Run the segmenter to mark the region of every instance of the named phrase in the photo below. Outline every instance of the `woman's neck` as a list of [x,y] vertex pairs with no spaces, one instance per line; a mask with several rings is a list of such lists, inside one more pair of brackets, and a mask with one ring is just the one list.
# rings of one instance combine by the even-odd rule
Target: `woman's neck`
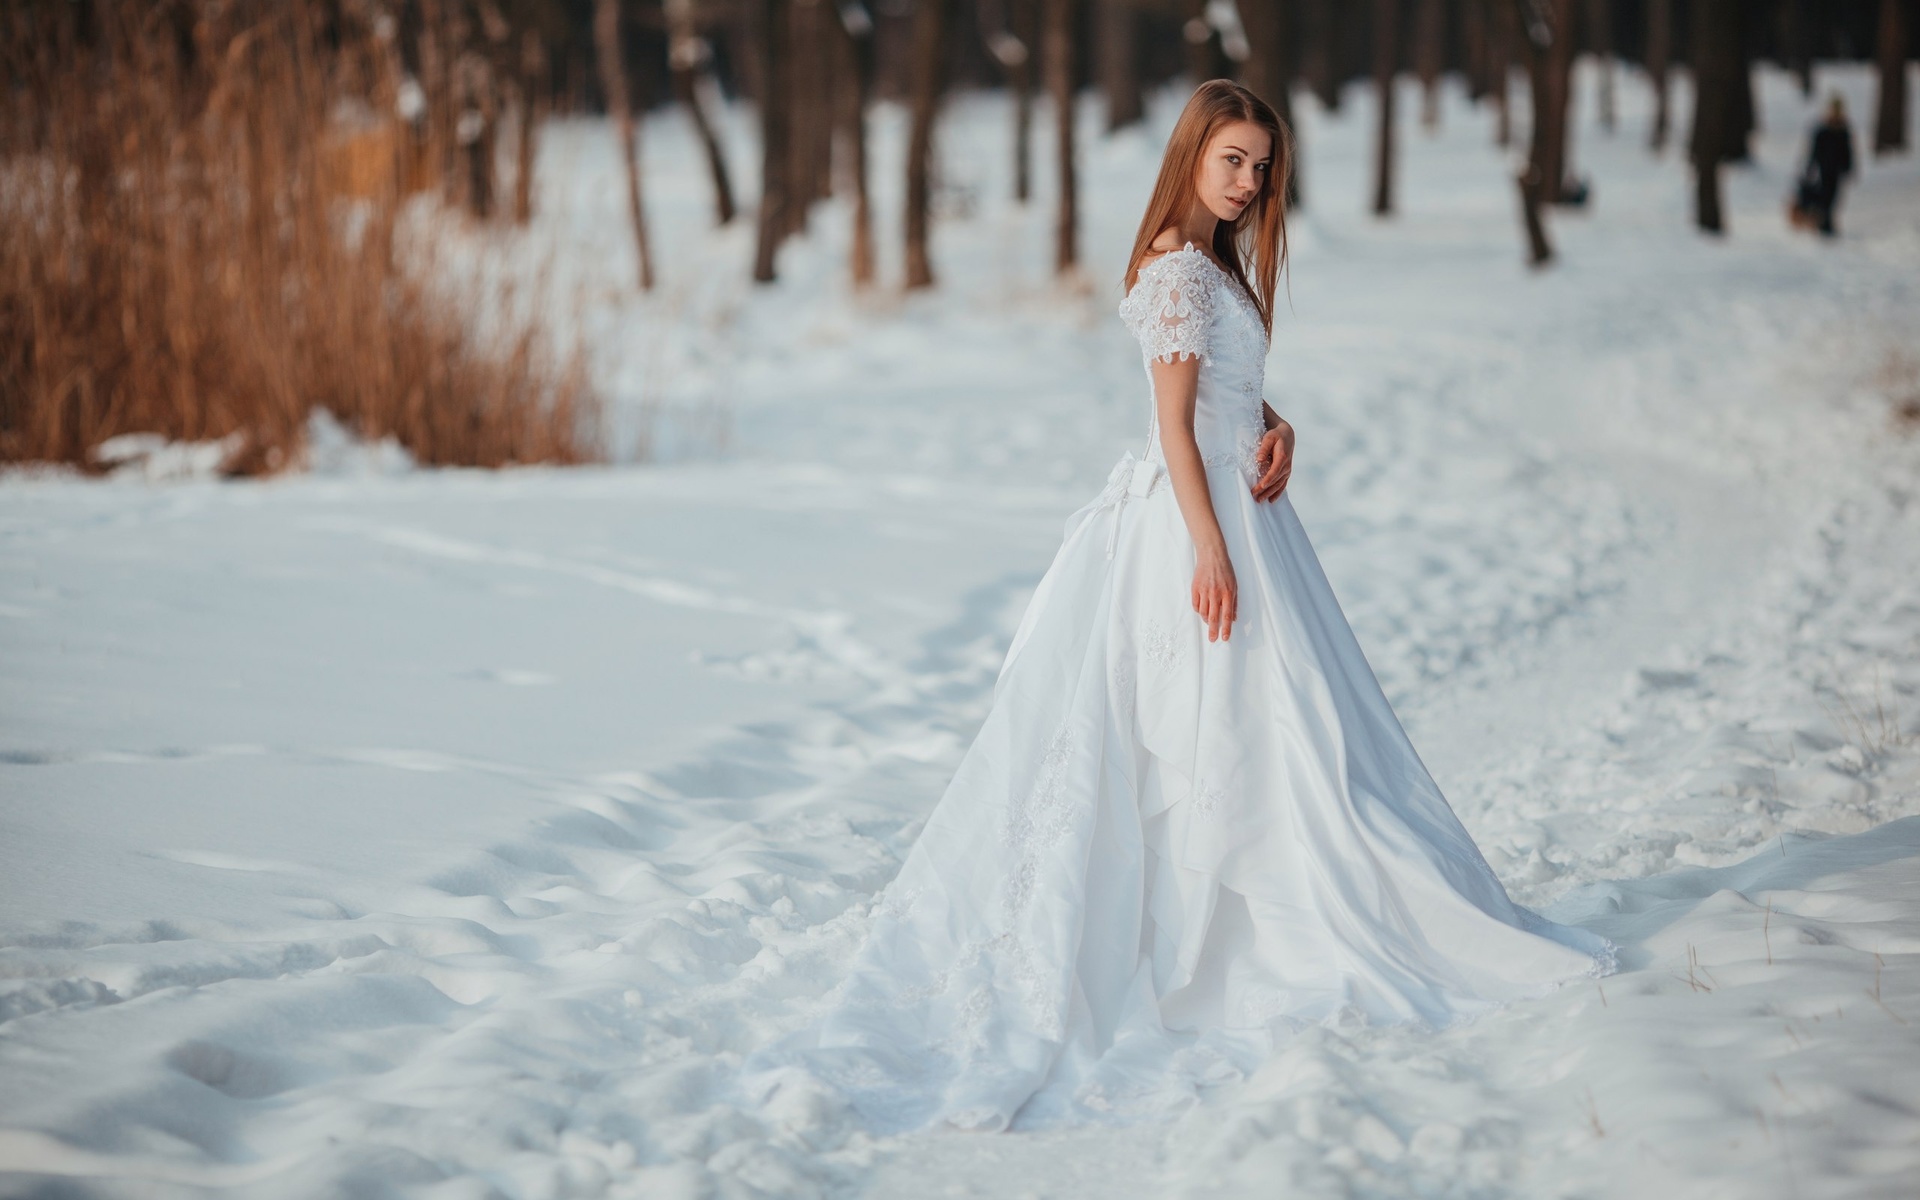
[[1203,204],[1196,199],[1175,229],[1176,236],[1184,242],[1190,241],[1197,247],[1211,248],[1219,219]]

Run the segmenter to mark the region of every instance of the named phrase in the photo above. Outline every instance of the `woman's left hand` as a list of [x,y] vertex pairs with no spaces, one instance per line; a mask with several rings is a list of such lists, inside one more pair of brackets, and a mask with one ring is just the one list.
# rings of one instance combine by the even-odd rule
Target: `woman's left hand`
[[1292,426],[1282,418],[1276,426],[1266,432],[1260,444],[1257,457],[1263,474],[1252,488],[1255,501],[1268,502],[1275,500],[1284,492],[1290,478],[1295,444],[1295,434]]

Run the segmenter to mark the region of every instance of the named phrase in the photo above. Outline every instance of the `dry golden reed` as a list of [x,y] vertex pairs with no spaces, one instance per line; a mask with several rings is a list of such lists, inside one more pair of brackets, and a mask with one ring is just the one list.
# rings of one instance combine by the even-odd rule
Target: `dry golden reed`
[[90,449],[118,433],[149,432],[195,442],[242,434],[227,471],[266,472],[298,461],[308,414],[319,405],[368,438],[392,435],[424,463],[478,465],[580,461],[597,456],[598,412],[577,350],[561,353],[538,317],[496,295],[452,296],[428,281],[451,217],[402,222],[409,194],[432,182],[412,131],[394,115],[402,79],[398,24],[373,0],[189,0],[116,4],[29,0],[0,15],[0,61],[7,97],[0,123],[0,461],[60,461],[88,467]]

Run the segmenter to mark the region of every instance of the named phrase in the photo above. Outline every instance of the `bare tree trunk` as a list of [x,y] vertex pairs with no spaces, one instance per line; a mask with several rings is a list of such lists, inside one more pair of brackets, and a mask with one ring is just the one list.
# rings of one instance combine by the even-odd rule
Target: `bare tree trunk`
[[544,45],[537,31],[530,28],[522,31],[518,75],[519,123],[516,133],[516,167],[513,218],[517,224],[525,225],[531,220],[536,125],[542,116],[546,64],[547,60]]
[[[1249,56],[1244,66],[1244,78],[1248,87],[1270,103],[1289,131],[1293,130],[1294,118],[1291,106],[1292,72],[1291,18],[1292,0],[1238,0],[1238,9],[1249,47]],[[1298,157],[1297,153],[1289,176],[1286,200],[1289,207],[1299,207],[1302,195]]]
[[701,79],[710,73],[712,53],[708,42],[699,35],[694,0],[665,0],[664,12],[670,35],[669,60],[676,96],[691,118],[704,151],[714,188],[717,225],[727,225],[735,217],[736,207],[725,156],[700,90]]
[[742,96],[758,106],[764,103],[770,93],[767,81],[767,48],[765,44],[763,23],[766,17],[763,0],[738,0],[729,13],[733,46],[739,50],[736,81]]
[[1728,143],[1725,152],[1725,161],[1747,162],[1751,160],[1751,135],[1758,130],[1758,111],[1753,90],[1752,49],[1749,27],[1754,11],[1751,5],[1743,3],[1732,12],[1729,23],[1734,69],[1729,81],[1731,110]]
[[418,143],[413,131],[415,123],[399,111],[399,99],[407,77],[397,21],[376,22],[374,37],[379,51],[375,104],[381,111],[397,114],[397,127],[390,177],[377,205],[376,236],[390,235],[392,209],[409,190],[410,169]]
[[1695,89],[1694,123],[1688,147],[1696,179],[1696,223],[1702,230],[1721,234],[1725,226],[1721,199],[1720,168],[1728,146],[1731,123],[1736,51],[1733,43],[1739,15],[1736,7],[1742,0],[1692,0],[1691,49]]
[[1908,148],[1909,144],[1907,114],[1907,49],[1908,33],[1904,0],[1880,0],[1876,45],[1876,57],[1878,68],[1878,90],[1874,145],[1875,155]]
[[1569,198],[1566,169],[1573,48],[1570,0],[1516,0],[1521,39],[1527,51],[1532,98],[1532,135],[1530,151],[1531,167],[1539,173],[1541,198],[1543,203],[1558,204]]
[[1059,179],[1056,230],[1056,271],[1065,275],[1077,267],[1077,179],[1075,167],[1074,24],[1074,0],[1044,0],[1042,41],[1045,80],[1054,108]]
[[752,0],[749,11],[758,53],[760,93],[758,97],[762,136],[762,192],[757,221],[757,243],[753,277],[756,282],[772,282],[776,277],[776,253],[789,228],[787,167],[790,141],[789,108],[785,101],[790,92],[789,0]]
[[1542,0],[1540,7],[1550,15],[1552,38],[1547,57],[1549,92],[1544,122],[1548,136],[1542,176],[1543,196],[1549,204],[1560,204],[1567,196],[1569,131],[1571,126],[1572,74],[1574,51],[1572,0]]
[[1809,36],[1812,24],[1808,19],[1805,0],[1781,0],[1779,7],[1779,36],[1785,65],[1794,75],[1804,98],[1811,98],[1813,91],[1811,43]]
[[911,120],[907,165],[905,227],[906,251],[906,286],[910,289],[932,287],[934,280],[928,249],[931,190],[930,177],[933,126],[941,88],[940,73],[947,0],[918,0],[912,31],[912,57]]
[[1515,8],[1506,0],[1488,0],[1489,82],[1496,108],[1495,143],[1504,148],[1512,144],[1511,97],[1512,59],[1518,35]]
[[1612,28],[1613,6],[1610,0],[1587,0],[1586,15],[1590,46],[1596,58],[1599,72],[1597,107],[1600,127],[1611,134],[1617,127],[1616,84],[1616,69]]
[[1096,36],[1102,89],[1106,98],[1108,132],[1139,122],[1145,116],[1136,62],[1136,18],[1131,0],[1098,0]]
[[820,196],[818,143],[821,127],[826,117],[827,97],[822,94],[821,65],[820,0],[790,0],[787,11],[789,46],[785,103],[788,108],[788,160],[786,168],[786,226],[782,236],[789,237],[805,232],[811,207]]
[[466,145],[469,173],[468,197],[470,210],[482,221],[491,217],[496,209],[497,169],[500,125],[512,79],[510,38],[513,30],[494,0],[481,0],[477,6],[478,24],[485,43],[478,43],[463,56],[462,82],[465,95],[461,135]]
[[458,91],[461,109],[456,134],[464,164],[464,199],[469,212],[479,220],[487,220],[493,213],[496,143],[498,108],[493,77],[486,61],[477,54],[466,54],[461,58]]
[[1240,20],[1248,41],[1249,55],[1241,67],[1241,83],[1280,112],[1279,97],[1284,70],[1278,58],[1281,42],[1279,5],[1272,0],[1235,0]]
[[515,130],[515,184],[512,206],[512,218],[515,224],[524,226],[530,222],[532,211],[532,182],[536,118],[533,101],[523,93],[517,107],[517,122]]
[[1440,126],[1440,83],[1444,60],[1446,28],[1446,6],[1444,0],[1420,0],[1416,19],[1415,46],[1416,68],[1422,87],[1421,125],[1429,134],[1437,132]]
[[842,66],[840,91],[841,103],[840,121],[844,151],[844,176],[853,201],[850,265],[851,276],[856,287],[868,287],[875,279],[876,269],[867,161],[866,113],[872,90],[874,66],[873,23],[866,9],[858,3],[846,3],[840,8],[838,25],[842,35],[839,41]]
[[1040,39],[1040,0],[1008,0],[1010,7],[1010,33],[1020,46],[1017,52],[1009,43],[1006,53],[1015,99],[1014,157],[1015,199],[1024,205],[1031,198],[1032,170],[1031,134],[1037,47]]
[[485,219],[492,199],[480,157],[485,154],[491,143],[481,106],[484,90],[481,78],[485,68],[472,48],[473,32],[467,4],[448,4],[444,9],[442,52],[445,61],[446,95],[451,135],[446,163],[445,193],[450,203],[468,210],[474,217]]
[[1532,125],[1528,160],[1518,180],[1522,203],[1523,225],[1529,248],[1529,264],[1538,267],[1552,260],[1553,250],[1547,234],[1542,211],[1549,198],[1547,167],[1553,126],[1547,115],[1551,110],[1551,56],[1557,34],[1539,0],[1515,0],[1510,15],[1513,40],[1525,57],[1531,95]]
[[1212,27],[1206,15],[1207,0],[1184,0],[1185,21],[1182,29],[1186,50],[1186,72],[1195,85],[1215,77],[1215,41]]
[[1672,0],[1648,0],[1647,15],[1646,67],[1654,91],[1655,107],[1650,136],[1650,147],[1657,153],[1664,150],[1669,134],[1671,121],[1669,82],[1673,41]]
[[1372,210],[1376,216],[1388,216],[1394,212],[1393,189],[1395,105],[1395,83],[1399,53],[1399,0],[1375,0],[1373,13],[1374,29],[1373,79],[1379,116],[1376,149],[1375,189]]
[[636,128],[630,105],[620,44],[618,0],[596,0],[594,34],[600,78],[623,150],[630,215],[637,249],[639,284],[642,290],[650,290],[655,283],[643,203]]
[[834,46],[839,37],[837,9],[831,0],[803,0],[808,33],[813,47],[810,86],[813,91],[809,104],[813,118],[808,141],[806,161],[810,201],[828,200],[834,193],[833,148],[838,107],[836,102],[840,81],[836,70],[840,57],[834,53]]
[[1553,260],[1553,250],[1546,233],[1542,212],[1540,185],[1536,172],[1529,166],[1517,177],[1522,209],[1523,226],[1527,241],[1529,266],[1536,268],[1543,267]]
[[432,171],[443,189],[451,186],[456,176],[453,166],[455,147],[451,90],[449,83],[448,52],[441,0],[419,0],[421,25],[416,42],[421,72],[421,84],[427,103],[424,125],[426,130],[427,156]]
[[781,100],[788,109],[788,154],[786,167],[785,240],[806,233],[811,209],[817,197],[812,148],[820,118],[817,73],[819,48],[814,20],[819,0],[790,0],[787,6],[788,36],[787,88]]
[[1465,75],[1470,99],[1477,102],[1491,91],[1489,9],[1488,0],[1465,0],[1460,9],[1461,20],[1462,47],[1465,60]]
[[1339,56],[1335,53],[1335,29],[1332,5],[1335,0],[1302,0],[1302,50],[1301,73],[1308,87],[1320,100],[1323,107],[1330,113],[1338,111],[1340,106],[1340,89],[1334,65]]

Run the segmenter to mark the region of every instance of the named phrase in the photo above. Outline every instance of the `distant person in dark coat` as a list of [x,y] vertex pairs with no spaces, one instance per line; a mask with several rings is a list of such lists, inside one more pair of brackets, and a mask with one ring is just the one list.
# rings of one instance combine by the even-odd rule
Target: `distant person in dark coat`
[[1854,165],[1853,137],[1842,98],[1836,93],[1830,99],[1826,118],[1814,129],[1799,197],[1799,207],[1824,235],[1833,236],[1837,233],[1834,218],[1842,181],[1852,173]]

